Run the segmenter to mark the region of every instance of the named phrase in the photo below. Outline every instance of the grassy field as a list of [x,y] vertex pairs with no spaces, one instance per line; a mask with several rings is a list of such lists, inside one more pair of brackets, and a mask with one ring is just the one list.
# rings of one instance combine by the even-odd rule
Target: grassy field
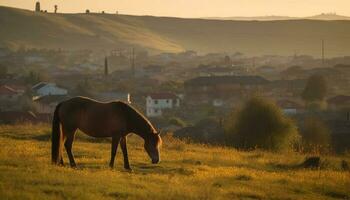
[[131,136],[128,141],[130,159],[133,170],[130,174],[122,169],[122,154],[118,150],[116,166],[114,170],[107,168],[110,154],[110,145],[109,140],[98,140],[84,137],[80,132],[73,148],[78,168],[60,167],[50,165],[50,128],[46,125],[18,125],[14,126],[0,126],[0,199],[143,199],[350,199],[350,173],[341,170],[340,160],[350,161],[349,156],[335,157],[326,157],[322,169],[318,170],[307,170],[297,167],[306,156],[293,153],[280,154],[257,151],[243,152],[228,148],[213,147],[196,144],[188,144],[170,137],[164,137],[164,144],[162,150],[162,162],[153,166],[143,149],[141,140],[136,136]]

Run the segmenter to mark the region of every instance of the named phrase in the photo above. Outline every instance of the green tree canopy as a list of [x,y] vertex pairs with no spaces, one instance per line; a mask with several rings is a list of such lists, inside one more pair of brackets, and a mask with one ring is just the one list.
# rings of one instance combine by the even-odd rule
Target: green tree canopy
[[277,151],[290,149],[299,137],[297,129],[293,122],[283,114],[280,108],[273,103],[265,99],[259,98],[252,98],[246,102],[242,109],[232,114],[225,122],[226,130],[230,143],[240,148],[247,149],[251,149],[258,148]]
[[327,85],[326,81],[324,77],[320,75],[311,75],[308,80],[305,88],[303,92],[302,93],[302,97],[305,101],[309,102],[318,101],[323,101],[327,93]]

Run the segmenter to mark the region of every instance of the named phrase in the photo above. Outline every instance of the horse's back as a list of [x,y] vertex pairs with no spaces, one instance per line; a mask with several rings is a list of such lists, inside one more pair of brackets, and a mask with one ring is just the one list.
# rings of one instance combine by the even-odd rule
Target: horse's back
[[60,113],[61,123],[69,129],[77,128],[80,129],[87,134],[96,137],[103,137],[110,136],[111,132],[115,132],[120,130],[125,129],[127,117],[123,108],[125,106],[123,102],[100,102],[89,98],[83,97],[75,97],[60,103]]

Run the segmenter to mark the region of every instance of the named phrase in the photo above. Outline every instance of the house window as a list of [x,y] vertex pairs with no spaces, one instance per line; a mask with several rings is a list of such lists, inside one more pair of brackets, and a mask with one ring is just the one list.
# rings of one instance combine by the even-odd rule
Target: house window
[[166,103],[169,103],[169,100],[166,100]]
[[158,104],[158,100],[154,100],[154,103],[157,104]]

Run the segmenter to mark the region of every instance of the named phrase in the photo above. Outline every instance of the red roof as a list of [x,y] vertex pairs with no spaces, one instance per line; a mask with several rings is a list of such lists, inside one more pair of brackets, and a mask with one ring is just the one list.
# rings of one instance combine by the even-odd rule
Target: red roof
[[9,87],[15,90],[16,91],[23,90],[23,91],[27,89],[28,88],[24,85],[15,85],[9,84],[11,85],[6,85]]
[[149,96],[153,99],[176,99],[177,97],[175,94],[171,93],[153,93],[146,96]]
[[350,96],[343,95],[340,95],[330,98],[327,100],[328,104],[350,104]]
[[0,95],[13,95],[17,94],[17,91],[10,87],[5,85],[1,85],[3,86],[0,86]]
[[302,105],[298,103],[291,100],[285,99],[277,101],[277,105],[285,109],[302,109],[303,107]]

